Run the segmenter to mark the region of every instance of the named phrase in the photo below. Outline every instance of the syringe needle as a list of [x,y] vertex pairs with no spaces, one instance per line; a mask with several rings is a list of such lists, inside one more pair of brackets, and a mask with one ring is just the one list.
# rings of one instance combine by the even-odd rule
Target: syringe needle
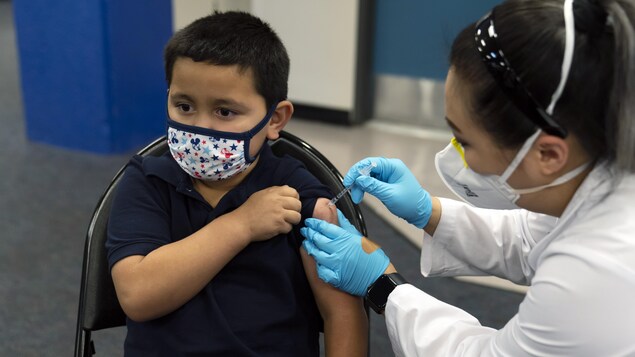
[[[338,193],[329,203],[328,206],[333,206],[342,197],[347,193],[351,191],[352,187],[352,184],[351,184]],[[363,168],[358,170],[359,173],[364,176],[369,176],[372,169],[372,168],[377,166],[376,162],[371,162],[369,165]]]
[[329,206],[335,205],[336,202],[348,192],[350,192],[352,188],[352,185],[347,187],[341,191],[332,199],[331,200],[328,205]]

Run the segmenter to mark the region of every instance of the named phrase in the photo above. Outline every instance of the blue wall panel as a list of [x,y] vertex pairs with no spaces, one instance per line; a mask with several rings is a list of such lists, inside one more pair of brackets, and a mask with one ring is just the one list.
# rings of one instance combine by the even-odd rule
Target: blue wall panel
[[441,79],[445,78],[448,68],[447,59],[452,42],[457,33],[469,24],[477,20],[494,6],[502,1],[498,0],[456,0],[434,1],[404,0],[377,0],[374,66],[374,73]]
[[170,0],[103,0],[14,0],[14,7],[27,135],[32,140],[68,148],[103,153],[120,152],[137,148],[163,133],[165,129],[165,87],[161,54],[163,46],[172,33]]
[[108,31],[110,57],[111,79],[110,96],[114,151],[119,151],[145,144],[152,139],[165,134],[166,126],[166,85],[163,66],[163,49],[172,33],[172,24],[171,1],[143,0],[112,0],[107,2]]

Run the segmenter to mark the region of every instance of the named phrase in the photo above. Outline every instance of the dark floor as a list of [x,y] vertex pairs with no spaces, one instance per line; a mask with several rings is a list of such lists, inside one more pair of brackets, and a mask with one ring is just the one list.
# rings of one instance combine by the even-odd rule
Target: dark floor
[[[0,1],[0,142],[4,149],[0,149],[0,329],[0,356],[70,356],[73,351],[74,337],[84,238],[90,214],[102,191],[129,155],[101,156],[51,147],[30,142],[25,138],[24,115],[19,88],[18,67],[10,1]],[[395,264],[406,278],[435,297],[464,309],[475,315],[485,325],[501,328],[516,311],[522,295],[469,284],[446,278],[423,279],[418,272],[418,251],[397,232],[369,210],[363,207],[369,235],[381,245],[389,256],[399,257]],[[95,333],[97,356],[119,356],[124,329]],[[371,352],[373,356],[392,356],[382,317],[372,314]]]

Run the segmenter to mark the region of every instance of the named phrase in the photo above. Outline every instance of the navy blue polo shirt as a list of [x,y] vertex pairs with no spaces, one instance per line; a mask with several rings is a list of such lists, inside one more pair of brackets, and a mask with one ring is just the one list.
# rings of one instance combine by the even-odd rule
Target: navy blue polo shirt
[[[127,321],[128,331],[124,348],[127,356],[318,356],[321,319],[303,268],[299,252],[302,238],[298,226],[291,232],[265,241],[252,243],[232,259],[209,283],[204,289],[176,311],[155,320],[144,322]],[[177,241],[192,234],[217,217],[235,209],[245,202],[251,194],[271,186],[288,185],[298,190],[302,204],[302,222],[312,215],[316,199],[320,197],[332,197],[332,192],[311,175],[302,163],[288,156],[278,158],[266,144],[256,166],[239,186],[227,193],[215,208],[211,207],[193,187],[191,177],[181,169],[168,152],[160,157],[133,157],[126,168],[114,199],[108,226],[107,250],[110,269],[120,259],[133,255],[145,255],[165,244]]]

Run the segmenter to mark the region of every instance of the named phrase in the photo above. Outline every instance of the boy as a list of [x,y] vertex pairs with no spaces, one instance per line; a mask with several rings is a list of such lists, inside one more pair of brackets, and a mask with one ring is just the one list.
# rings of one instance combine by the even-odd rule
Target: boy
[[268,25],[248,13],[230,12],[215,14],[199,19],[173,36],[165,48],[169,153],[161,157],[132,158],[114,201],[108,229],[108,258],[119,301],[128,317],[125,355],[130,356],[220,355],[225,356],[315,356],[319,355],[318,336],[322,316],[327,355],[358,356],[367,354],[367,319],[360,299],[334,289],[317,278],[315,263],[300,247],[299,223],[311,216],[336,221],[335,209],[327,205],[331,193],[294,159],[275,157],[265,140],[277,137],[292,115],[293,105],[286,100],[289,62],[284,46]]

